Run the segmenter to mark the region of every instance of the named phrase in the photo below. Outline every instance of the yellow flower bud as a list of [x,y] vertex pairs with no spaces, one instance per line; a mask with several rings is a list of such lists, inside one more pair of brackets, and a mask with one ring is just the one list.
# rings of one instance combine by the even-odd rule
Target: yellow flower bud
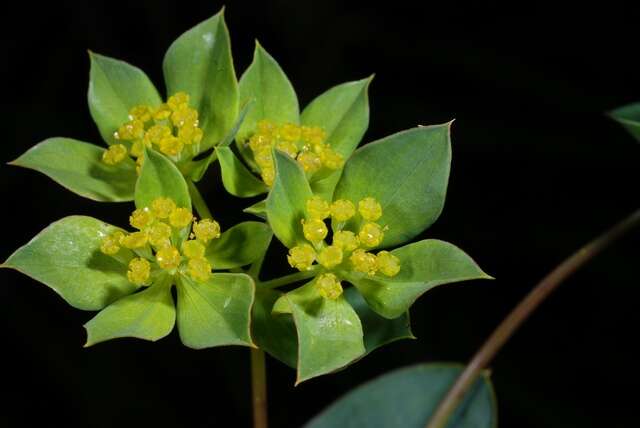
[[102,253],[109,255],[114,255],[119,252],[120,248],[120,241],[124,234],[120,231],[115,231],[110,235],[104,238],[101,244],[100,248]]
[[280,127],[279,132],[281,138],[286,141],[291,142],[295,142],[301,139],[301,131],[300,127],[294,124],[286,123]]
[[130,224],[135,228],[141,230],[147,227],[152,223],[154,219],[153,214],[149,208],[146,207],[144,208],[134,210],[132,214],[129,219]]
[[150,143],[147,143],[144,138],[141,140],[136,140],[132,145],[130,152],[131,156],[138,158],[138,157],[143,156],[144,152],[144,149],[145,145],[150,146]]
[[342,263],[343,258],[343,254],[342,249],[336,246],[327,246],[320,251],[317,258],[319,263],[327,268],[332,268]]
[[322,161],[319,155],[310,151],[306,151],[299,154],[297,158],[298,163],[301,165],[305,172],[310,173],[314,173],[321,169],[322,165]]
[[321,219],[325,219],[330,216],[331,212],[330,206],[328,202],[319,196],[314,196],[308,200],[307,199],[306,206],[307,214],[312,218]]
[[311,245],[307,244],[303,244],[294,247],[289,250],[289,254],[287,258],[290,265],[295,268],[301,271],[309,270],[315,260],[315,251]]
[[392,277],[398,274],[400,270],[400,259],[387,251],[380,251],[376,257],[378,268],[383,274],[387,276]]
[[298,154],[298,148],[295,143],[288,141],[280,141],[274,146],[278,149],[286,153],[290,157],[295,159],[297,154]]
[[169,198],[160,197],[156,199],[152,202],[151,208],[155,217],[161,219],[165,219],[169,217],[172,212],[176,209],[175,203]]
[[338,231],[333,234],[333,245],[341,248],[346,251],[352,251],[359,247],[359,241],[357,236],[353,232],[349,231]]
[[171,227],[167,224],[163,222],[155,222],[147,229],[147,233],[150,244],[157,248],[165,247],[170,245],[170,239],[172,231]]
[[127,148],[122,144],[114,144],[109,147],[102,155],[102,161],[109,165],[115,165],[121,162],[126,158],[127,154]]
[[181,91],[176,93],[168,98],[167,103],[168,107],[172,110],[177,110],[184,106],[187,106],[189,101],[189,95],[186,93]]
[[156,256],[156,260],[159,266],[164,269],[169,270],[175,269],[179,266],[181,261],[181,257],[179,251],[173,246],[167,246],[157,251]]
[[209,262],[204,258],[193,258],[188,261],[187,270],[190,276],[195,280],[201,282],[207,281],[211,276],[211,270],[212,268]]
[[182,243],[182,252],[186,257],[191,259],[196,258],[201,258],[204,256],[206,248],[201,242],[194,240],[188,240]]
[[169,118],[172,112],[171,108],[166,104],[162,104],[154,111],[153,116],[154,120],[159,121],[165,120]]
[[323,166],[329,169],[334,170],[338,169],[342,167],[344,163],[343,157],[328,146],[327,146],[319,153]]
[[263,119],[259,121],[256,125],[257,129],[257,133],[262,134],[266,136],[272,135],[275,131],[276,127],[274,123],[268,120]]
[[193,228],[193,232],[196,238],[201,241],[205,243],[213,239],[219,238],[221,234],[221,229],[219,224],[217,221],[210,219],[204,219],[194,223]]
[[310,241],[315,243],[323,240],[327,236],[328,230],[323,220],[317,219],[311,218],[313,219],[304,220],[302,221],[303,227],[303,233],[305,238]]
[[138,120],[142,122],[147,122],[151,120],[153,111],[149,106],[143,105],[138,105],[130,109],[129,114],[129,120]]
[[370,276],[374,275],[377,270],[377,261],[376,257],[372,254],[367,252],[362,249],[357,249],[350,255],[350,261],[356,271],[360,272],[365,273]]
[[146,132],[144,138],[146,144],[152,144],[159,145],[161,140],[172,135],[171,130],[168,126],[164,125],[157,124],[150,127]]
[[176,156],[182,151],[183,147],[183,142],[175,136],[171,135],[172,136],[165,137],[160,140],[159,147],[160,151],[165,154],[171,156]]
[[135,258],[130,261],[128,266],[127,277],[130,282],[136,285],[141,285],[145,284],[149,280],[150,274],[150,263],[146,259],[140,258]]
[[317,278],[315,286],[317,287],[319,294],[323,297],[331,300],[335,300],[339,298],[343,293],[343,289],[339,280],[334,274],[330,273],[326,273],[321,275]]
[[382,228],[378,224],[374,223],[365,223],[362,227],[358,235],[359,240],[361,244],[367,247],[374,247],[378,245],[382,242],[384,235]]
[[130,249],[134,249],[143,248],[147,243],[147,235],[141,231],[137,231],[139,232],[134,232],[127,235],[122,236],[120,240],[120,244],[125,247]]
[[340,199],[333,202],[331,206],[331,214],[333,218],[337,221],[342,222],[346,221],[352,218],[355,214],[355,207],[353,203],[348,200]]
[[185,227],[189,225],[193,219],[193,216],[190,210],[185,208],[180,207],[173,210],[169,217],[169,221],[172,226],[179,229]]
[[358,210],[360,214],[365,220],[370,221],[375,221],[379,219],[382,215],[382,207],[374,198],[370,197],[366,197],[358,203]]

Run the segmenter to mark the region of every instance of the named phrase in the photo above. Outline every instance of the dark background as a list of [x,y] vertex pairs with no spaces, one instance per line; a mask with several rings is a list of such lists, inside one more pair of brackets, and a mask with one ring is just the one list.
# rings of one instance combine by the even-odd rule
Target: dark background
[[[345,371],[293,386],[294,372],[273,359],[268,360],[271,421],[274,427],[297,427],[350,388],[389,370],[422,361],[467,360],[507,312],[548,271],[579,246],[638,207],[639,146],[603,112],[640,98],[638,11],[606,2],[590,10],[567,5],[509,10],[487,3],[471,7],[454,2],[444,9],[431,3],[416,7],[403,2],[363,7],[327,0],[320,2],[228,2],[226,12],[238,75],[249,65],[255,37],[277,58],[297,89],[302,106],[332,85],[377,73],[370,92],[371,123],[365,142],[417,125],[439,123],[456,118],[453,130],[453,164],[447,203],[439,221],[423,235],[451,241],[467,251],[497,280],[441,287],[422,297],[411,309],[417,341],[401,341],[377,351]],[[84,324],[93,314],[74,310],[44,286],[12,271],[0,271],[0,349],[3,357],[0,426],[28,426],[43,418],[51,425],[94,427],[131,426],[249,426],[249,351],[243,347],[193,351],[181,346],[176,333],[156,344],[122,339],[84,349]],[[637,370],[638,288],[640,231],[634,231],[563,285],[509,342],[492,365],[501,427],[628,427],[636,421],[637,393],[626,393],[640,381]],[[125,60],[142,68],[162,90],[161,63],[165,49],[180,33],[217,12],[222,3],[181,1],[169,3],[150,1],[51,2],[46,6],[24,2],[2,12],[2,162],[12,160],[34,144],[50,136],[66,136],[101,144],[86,105],[89,61],[86,49]],[[3,215],[0,259],[4,258],[54,220],[73,214],[91,215],[124,226],[130,204],[99,204],[73,195],[39,173],[6,166],[0,168],[1,207]],[[205,195],[226,228],[245,218],[237,213],[245,202],[223,194],[216,184]]]

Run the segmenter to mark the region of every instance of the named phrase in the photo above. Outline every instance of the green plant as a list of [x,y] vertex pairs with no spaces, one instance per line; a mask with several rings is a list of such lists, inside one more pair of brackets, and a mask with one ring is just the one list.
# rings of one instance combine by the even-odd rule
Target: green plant
[[[50,287],[75,308],[100,312],[86,324],[88,346],[107,339],[129,336],[155,341],[170,333],[176,322],[183,344],[195,349],[232,344],[252,347],[256,425],[266,425],[264,351],[297,369],[297,383],[344,368],[378,347],[402,338],[412,338],[408,309],[418,297],[436,285],[489,277],[461,249],[440,240],[409,242],[437,220],[444,205],[451,158],[450,123],[409,129],[357,148],[367,128],[369,115],[367,91],[372,78],[337,85],[314,99],[301,113],[293,87],[277,62],[257,43],[253,62],[237,82],[223,11],[181,35],[168,49],[163,64],[167,94],[166,103],[140,68],[92,52],[88,98],[90,111],[108,148],[66,138],[52,138],[35,146],[11,163],[40,171],[79,195],[103,202],[136,202],[129,223],[138,231],[130,232],[89,217],[71,216],[54,223],[9,257],[2,267],[17,269]],[[221,232],[196,184],[215,161],[220,163],[222,185],[234,196],[247,197],[267,194],[266,199],[245,209],[264,221],[243,222]],[[299,271],[266,281],[260,278],[260,269],[273,234],[290,250],[286,260]],[[177,305],[170,293],[176,287]]]

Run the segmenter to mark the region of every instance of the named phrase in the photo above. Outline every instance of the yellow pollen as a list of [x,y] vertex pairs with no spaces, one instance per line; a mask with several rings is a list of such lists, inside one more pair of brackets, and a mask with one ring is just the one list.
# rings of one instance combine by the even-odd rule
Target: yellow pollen
[[127,277],[131,283],[137,285],[141,285],[146,284],[150,276],[150,263],[146,259],[140,258],[135,258],[130,261],[128,266]]
[[169,217],[172,212],[176,209],[175,203],[169,198],[160,197],[154,200],[152,204],[151,208],[155,216],[160,219],[165,219]]
[[316,256],[315,251],[311,245],[307,244],[303,244],[294,247],[289,250],[289,254],[287,258],[290,265],[295,268],[301,271],[305,271],[310,269],[314,261]]
[[221,234],[221,229],[219,224],[217,221],[209,219],[204,219],[194,223],[193,228],[193,232],[196,238],[201,241],[205,243],[213,239],[219,238]]
[[188,261],[187,270],[190,276],[195,280],[201,282],[207,281],[211,276],[211,270],[212,268],[209,262],[204,258],[193,258]]
[[360,214],[365,220],[370,221],[375,221],[379,219],[382,215],[382,210],[381,206],[373,197],[368,197],[361,200],[358,204],[358,210]]
[[187,258],[191,259],[196,258],[200,258],[204,257],[205,251],[206,249],[204,245],[198,241],[194,240],[186,240],[182,245],[182,252]]
[[189,225],[193,219],[193,215],[192,215],[191,211],[185,208],[177,208],[172,211],[169,217],[169,221],[171,225],[176,228],[183,228]]
[[101,244],[100,248],[102,253],[109,255],[115,255],[120,249],[120,239],[124,236],[123,232],[119,231],[115,231],[110,235],[104,238]]
[[163,222],[155,222],[147,229],[147,233],[150,244],[157,248],[165,247],[170,245],[170,239],[172,231],[171,227],[167,224]]
[[327,246],[320,251],[317,258],[319,263],[327,268],[332,268],[342,263],[343,258],[343,254],[342,249],[336,246]]
[[149,106],[143,105],[139,105],[132,108],[129,112],[129,120],[137,120],[143,122],[147,122],[151,120],[153,112]]
[[149,226],[153,222],[154,218],[152,213],[149,208],[146,207],[144,208],[134,210],[132,214],[129,219],[130,224],[135,228],[141,230]]
[[149,128],[146,132],[144,138],[146,145],[152,144],[159,145],[161,140],[167,137],[171,136],[171,130],[168,126],[164,125],[156,124]]
[[127,154],[127,148],[122,144],[114,144],[109,147],[102,155],[102,161],[106,164],[111,165],[115,165],[121,162],[126,158]]
[[367,247],[374,247],[378,245],[382,242],[384,235],[382,228],[378,224],[374,223],[365,223],[362,227],[358,235],[359,240],[361,244]]
[[400,270],[400,259],[387,251],[380,251],[376,256],[378,268],[383,274],[387,276],[392,277],[398,274]]
[[162,248],[156,252],[156,261],[160,267],[166,270],[171,270],[176,269],[179,265],[181,261],[181,257],[179,252],[176,248],[172,246]]
[[318,291],[321,296],[330,300],[335,300],[339,298],[343,293],[343,289],[339,280],[334,274],[330,273],[326,273],[321,275],[317,278],[315,286],[317,287]]
[[293,142],[289,141],[280,141],[276,143],[275,147],[280,150],[284,152],[289,156],[294,159],[298,153],[298,149],[297,145]]
[[377,269],[377,260],[375,255],[366,252],[362,249],[356,249],[350,257],[350,261],[356,271],[360,272],[365,273],[370,276],[374,275]]
[[299,154],[297,160],[303,168],[305,172],[312,174],[316,172],[322,168],[322,161],[319,155],[310,151],[306,151]]
[[352,251],[359,247],[359,241],[357,236],[353,232],[349,231],[338,231],[333,234],[333,245],[337,247],[341,248],[346,251]]
[[348,200],[340,199],[333,202],[331,206],[331,214],[334,220],[339,222],[343,222],[348,220],[352,218],[355,214],[355,207],[353,203]]
[[186,93],[181,91],[176,93],[167,99],[167,103],[168,107],[172,110],[178,110],[183,106],[187,106],[189,101],[189,95]]
[[309,241],[316,243],[322,241],[327,235],[328,231],[326,226],[323,220],[317,219],[302,220],[304,237]]
[[323,165],[324,166],[329,169],[334,170],[341,168],[344,164],[344,160],[341,155],[334,151],[334,150],[327,146],[321,151],[319,155]]
[[119,127],[117,131],[113,136],[118,140],[132,141],[133,140],[142,138],[144,134],[144,124],[141,120],[133,119]]
[[325,219],[330,216],[331,212],[329,203],[325,200],[318,196],[314,196],[306,201],[306,209],[309,217],[319,219]]
[[134,232],[127,235],[122,236],[120,240],[120,244],[124,247],[131,249],[135,249],[142,248],[147,244],[147,235],[141,231],[137,231],[139,232]]
[[162,104],[153,112],[153,117],[156,121],[160,121],[168,119],[171,115],[172,111],[170,107],[166,104]]
[[159,145],[160,151],[165,154],[171,156],[177,156],[181,152],[184,145],[182,141],[174,136],[172,135],[161,139]]

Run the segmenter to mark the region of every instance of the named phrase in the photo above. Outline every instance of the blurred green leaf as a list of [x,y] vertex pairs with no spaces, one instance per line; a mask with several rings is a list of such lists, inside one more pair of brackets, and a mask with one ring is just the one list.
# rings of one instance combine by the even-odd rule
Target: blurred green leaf
[[[375,197],[383,207],[383,216],[376,222],[389,228],[385,233],[381,247],[388,247],[407,242],[435,222],[443,209],[449,176],[451,157],[450,134],[450,123],[446,124],[415,128],[398,133],[364,146],[357,150],[346,164],[341,178],[337,186],[334,199],[348,199],[355,203],[365,197]],[[357,230],[360,225],[352,224],[350,226]]]
[[177,206],[191,209],[191,201],[187,184],[182,175],[173,162],[161,154],[154,150],[145,148],[144,160],[135,189],[135,199],[136,207],[140,208],[150,206],[154,199],[161,197],[167,197],[173,199]]
[[129,112],[132,107],[139,105],[147,105],[154,107],[159,106],[162,102],[157,90],[143,71],[125,62],[105,56],[90,52],[91,63],[88,96],[88,101],[90,112],[105,142],[109,144],[121,143],[130,146],[130,142],[119,141],[114,139],[114,133],[120,126],[129,121]]
[[46,175],[69,190],[79,195],[93,200],[105,202],[117,202],[133,200],[135,183],[137,179],[134,162],[128,157],[122,162],[116,165],[108,165],[101,161],[105,149],[91,144],[68,138],[50,138],[34,146],[10,164],[36,170]]
[[262,200],[258,202],[242,210],[246,213],[252,214],[265,220],[267,220],[266,207],[266,200]]
[[175,309],[171,291],[171,282],[166,278],[139,292],[122,298],[109,305],[84,325],[87,331],[87,341],[85,346],[91,346],[97,343],[116,338],[131,337],[152,341],[156,341],[166,336],[172,331],[175,321]]
[[[305,428],[385,428],[389,427],[424,428],[435,409],[463,369],[461,365],[436,363],[437,364],[423,364],[402,368],[383,375],[354,389],[335,402],[305,425]],[[494,390],[488,377],[485,373],[467,393],[463,400],[449,420],[446,428],[497,428],[497,413]]]
[[165,54],[163,66],[168,96],[184,90],[190,97],[189,104],[198,110],[200,123],[203,133],[200,150],[204,151],[219,142],[233,126],[238,113],[238,88],[233,63],[228,30],[224,22],[224,8],[219,13],[189,30],[176,39]]
[[178,328],[182,342],[187,346],[196,349],[227,345],[238,345],[253,346],[250,333],[250,316],[255,292],[253,280],[246,274],[218,273],[212,275],[208,281],[204,283],[194,281],[187,277],[181,276],[177,286],[178,294]]
[[298,345],[295,326],[292,316],[288,315],[272,314],[273,304],[284,294],[278,290],[262,289],[258,288],[256,292],[256,299],[253,308],[253,315],[252,332],[256,343],[262,350],[291,367],[295,368],[297,364],[297,349]]
[[127,280],[126,274],[128,261],[134,256],[127,250],[122,250],[118,259],[103,254],[100,249],[103,238],[120,229],[90,217],[80,216],[69,216],[51,224],[28,243],[17,250],[0,266],[15,269],[50,287],[72,306],[84,310],[99,310],[121,297],[131,293],[137,288]]
[[251,264],[265,253],[268,247],[272,237],[272,233],[268,225],[260,222],[248,221],[236,225],[223,233],[220,238],[212,241],[207,248],[206,256],[215,270],[231,269]]
[[225,188],[230,194],[240,197],[251,197],[268,192],[269,190],[263,181],[259,179],[244,166],[229,147],[217,147],[216,152],[220,165],[223,184]]
[[638,141],[640,141],[640,103],[633,103],[616,109],[610,112],[610,116],[617,121]]

